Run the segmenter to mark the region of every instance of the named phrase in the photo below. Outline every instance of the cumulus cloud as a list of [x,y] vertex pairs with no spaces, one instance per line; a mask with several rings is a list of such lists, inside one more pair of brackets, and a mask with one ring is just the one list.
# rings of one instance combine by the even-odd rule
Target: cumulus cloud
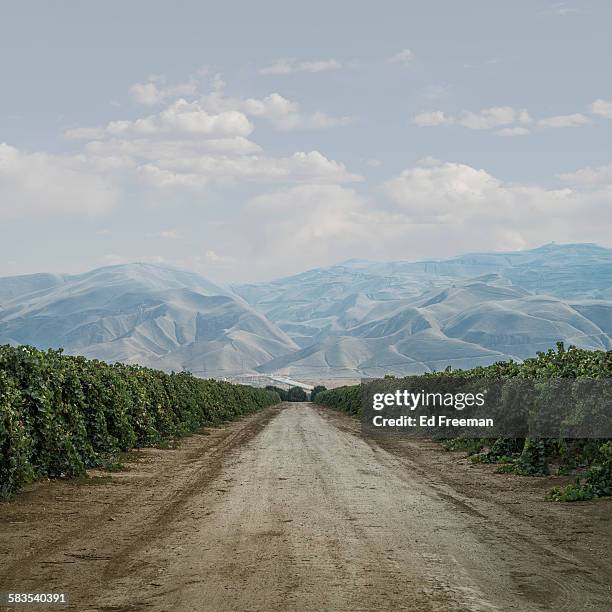
[[259,73],[263,75],[286,75],[298,72],[318,73],[326,71],[342,69],[342,64],[338,61],[334,59],[299,61],[295,58],[277,59],[269,65],[260,69]]
[[226,95],[224,82],[218,74],[214,76],[210,93],[192,102],[180,98],[156,113],[135,119],[110,121],[105,127],[71,129],[65,132],[66,138],[87,140],[82,149],[92,168],[123,170],[143,185],[160,189],[185,189],[200,190],[211,185],[233,184],[239,182],[284,184],[314,182],[318,184],[339,184],[363,180],[360,176],[349,172],[342,163],[329,159],[317,151],[299,152],[283,157],[264,156],[260,146],[248,138],[254,129],[252,118],[266,118],[279,130],[318,129],[348,123],[347,117],[333,117],[321,112],[302,113],[299,104],[276,93],[260,98],[240,98]]
[[596,99],[590,106],[590,112],[594,114],[608,119],[612,119],[612,102],[601,99]]
[[275,92],[261,99],[253,98],[244,99],[226,95],[223,84],[209,94],[202,97],[199,103],[211,112],[227,112],[233,110],[241,112],[250,117],[262,117],[270,121],[277,129],[287,131],[305,129],[321,129],[346,125],[351,122],[351,118],[344,116],[336,117],[320,111],[312,113],[305,113],[301,111],[299,103],[290,100]]
[[0,189],[2,196],[0,203],[0,217],[6,219],[34,216],[38,218],[59,215],[78,215],[93,216],[105,213],[117,204],[117,194],[112,182],[105,174],[92,168],[82,156],[61,156],[38,152],[30,153],[22,151],[5,143],[0,143]]
[[132,121],[128,120],[113,121],[108,124],[105,131],[110,136],[125,136],[148,137],[173,135],[216,138],[231,137],[246,137],[253,131],[253,125],[243,113],[234,110],[230,110],[215,114],[210,114],[196,102],[188,102],[183,99],[179,99],[157,114]]
[[168,86],[163,84],[164,79],[156,78],[152,78],[154,79],[144,83],[136,83],[131,86],[129,90],[129,95],[135,102],[145,105],[155,105],[163,103],[173,98],[187,96],[195,95],[197,88],[197,82],[193,80],[186,82]]
[[612,185],[612,164],[595,167],[586,167],[570,173],[565,173],[558,175],[562,180],[568,182],[588,185],[607,184]]
[[[534,247],[551,240],[568,242],[607,241],[606,229],[612,219],[609,205],[610,189],[581,191],[574,186],[557,189],[549,189],[534,185],[507,183],[487,171],[464,164],[426,158],[380,186],[384,197],[372,203],[352,189],[337,185],[302,185],[260,195],[250,201],[244,212],[244,235],[248,236],[252,257],[248,257],[250,277],[286,274],[352,257],[399,259],[418,257],[440,257],[473,250],[510,250]],[[279,261],[279,251],[286,255]]]
[[[319,185],[309,184],[260,195],[251,200],[244,211],[245,234],[249,236],[249,242],[253,256],[250,261],[256,262],[255,274],[276,275],[286,274],[345,258],[347,254],[366,251],[373,238],[363,200],[354,190],[338,185]],[[284,253],[280,259],[278,253]]]
[[202,188],[212,183],[229,183],[239,181],[259,183],[302,183],[337,184],[362,181],[361,176],[348,172],[343,164],[327,158],[317,151],[299,152],[284,158],[277,158],[258,156],[225,157],[213,156],[200,156],[192,158],[180,158],[161,160],[156,163],[143,164],[139,169],[141,179],[150,185],[161,188],[173,187]]
[[601,225],[612,221],[612,212],[606,202],[609,194],[606,190],[597,193],[580,191],[574,188],[548,189],[538,186],[506,183],[487,172],[462,163],[440,162],[424,166],[420,165],[406,170],[383,185],[383,191],[393,204],[391,213],[412,224],[437,226],[433,235],[447,234],[447,240],[462,242],[462,248],[470,248],[469,241],[481,248],[489,248],[490,239],[497,241],[497,249],[536,245],[549,240],[581,241],[603,236]]
[[556,128],[579,127],[589,124],[591,121],[588,117],[580,113],[573,113],[575,114],[562,115],[545,118],[537,121],[537,125],[546,128]]

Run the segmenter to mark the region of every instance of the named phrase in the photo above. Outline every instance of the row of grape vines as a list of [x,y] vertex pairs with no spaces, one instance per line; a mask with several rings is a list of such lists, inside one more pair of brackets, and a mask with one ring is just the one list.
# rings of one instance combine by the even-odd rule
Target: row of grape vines
[[[548,492],[549,499],[560,501],[579,501],[612,495],[612,440],[606,439],[526,438],[513,439],[505,438],[456,438],[445,442],[444,446],[450,450],[466,450],[473,462],[494,463],[500,464],[498,471],[529,475],[544,475],[549,473],[552,464],[559,474],[574,474],[574,480],[563,487],[558,487]],[[612,379],[612,352],[584,350],[573,347],[567,349],[559,342],[555,351],[551,349],[521,363],[510,361],[472,369],[423,374],[424,377],[455,376],[485,379],[508,380],[519,378],[532,379]],[[362,384],[327,390],[317,395],[316,403],[355,415],[361,415],[364,394]],[[599,418],[604,410],[607,418],[612,418],[612,406],[593,405],[582,411],[579,417],[585,419],[592,416],[585,412],[597,410]]]
[[59,350],[41,351],[28,346],[13,347],[0,345],[0,497],[8,497],[27,483],[39,477],[73,477],[85,474],[87,468],[113,464],[118,453],[136,447],[164,444],[206,425],[216,424],[279,402],[278,394],[266,390],[219,381],[199,379],[188,373],[168,373],[137,366],[105,363],[100,361],[65,355]]

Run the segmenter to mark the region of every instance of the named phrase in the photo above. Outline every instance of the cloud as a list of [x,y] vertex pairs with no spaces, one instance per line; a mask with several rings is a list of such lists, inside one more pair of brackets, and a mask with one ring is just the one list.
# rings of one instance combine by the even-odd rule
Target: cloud
[[343,164],[327,158],[318,151],[300,152],[284,157],[272,157],[264,155],[260,146],[248,138],[254,129],[251,119],[264,118],[280,130],[317,129],[346,124],[351,119],[344,117],[332,117],[322,112],[302,113],[298,104],[276,93],[260,98],[242,98],[225,95],[225,84],[219,75],[215,75],[210,93],[191,103],[181,97],[158,112],[137,119],[112,121],[104,127],[74,129],[66,131],[65,136],[74,139],[93,139],[85,143],[83,151],[93,168],[121,170],[142,185],[158,189],[183,189],[200,190],[211,185],[235,184],[239,182],[284,184],[314,182],[320,184],[339,184],[363,180],[361,176],[349,172]]
[[515,123],[522,124],[529,124],[533,120],[526,109],[518,110],[508,106],[498,106],[482,109],[479,111],[464,111],[457,116],[451,116],[442,111],[430,111],[421,113],[414,116],[412,122],[421,127],[427,127],[456,124],[469,129],[476,130],[488,130],[510,125]]
[[253,125],[243,113],[234,110],[230,110],[216,114],[210,114],[196,102],[188,102],[183,99],[179,99],[157,114],[132,121],[127,120],[115,121],[110,122],[105,129],[106,134],[112,136],[120,136],[151,137],[168,135],[218,138],[231,137],[246,137],[253,131]]
[[501,107],[493,107],[481,110],[477,112],[464,111],[456,122],[466,128],[477,130],[490,129],[514,123],[517,119],[517,111],[511,107],[507,106]]
[[449,117],[442,111],[432,111],[430,112],[423,112],[414,116],[412,122],[421,127],[426,127],[442,125],[452,123],[453,119]]
[[195,95],[197,90],[197,82],[194,80],[169,86],[159,86],[160,79],[163,83],[163,79],[155,78],[151,81],[143,83],[135,83],[129,89],[129,95],[135,102],[145,105],[155,105],[163,103],[168,100],[179,97]]
[[[359,252],[358,245],[367,250],[372,228],[368,224],[364,201],[354,190],[337,185],[319,185],[309,184],[260,195],[251,200],[244,211],[244,229],[249,238],[252,255],[250,259],[256,267],[254,274],[280,275],[321,265],[346,257],[348,253]],[[277,257],[279,253],[283,254],[282,258]]]
[[586,116],[580,113],[573,113],[575,114],[561,115],[538,120],[537,125],[544,128],[557,128],[580,127],[591,123],[591,120]]
[[305,113],[301,112],[300,106],[297,102],[289,100],[276,92],[262,98],[243,98],[228,96],[224,93],[224,85],[218,86],[213,92],[201,98],[200,102],[202,106],[212,112],[220,113],[232,110],[241,112],[250,117],[262,117],[270,121],[275,128],[284,131],[307,129],[322,129],[347,125],[351,122],[351,118],[345,116],[335,117],[323,112]]
[[[459,252],[472,252],[476,250],[509,250],[531,248],[549,241],[574,242],[597,241],[605,243],[609,242],[606,231],[612,221],[612,212],[608,203],[612,192],[610,188],[585,191],[570,186],[559,189],[548,189],[535,185],[507,183],[484,170],[460,163],[433,161],[406,169],[398,176],[384,183],[381,190],[388,198],[389,205],[376,212],[376,223],[371,222],[378,243],[386,245],[384,259],[392,258],[400,242],[419,257],[443,257]],[[357,250],[362,258],[368,256],[367,251]]]
[[337,184],[362,181],[362,177],[348,172],[343,164],[327,158],[317,151],[306,152],[298,152],[289,157],[279,158],[256,156],[243,156],[234,158],[209,156],[169,159],[142,165],[139,170],[141,180],[148,184],[159,188],[180,187],[201,189],[212,183],[229,183],[239,181],[262,183],[302,183]]
[[[390,260],[449,256],[461,252],[480,250],[509,250],[534,247],[551,240],[570,242],[598,241],[609,242],[606,230],[612,220],[612,213],[608,203],[611,190],[581,191],[573,186],[550,190],[540,186],[505,182],[485,170],[462,164],[426,158],[380,186],[384,197],[370,202],[353,189],[343,186],[306,184],[259,195],[250,201],[241,216],[243,223],[238,234],[247,237],[251,255],[244,255],[250,277],[269,277],[290,273],[352,257]],[[285,254],[280,261],[277,253]]]
[[[407,169],[383,185],[383,192],[395,206],[390,212],[406,222],[422,225],[446,225],[447,240],[457,241],[461,237],[462,248],[469,248],[470,239],[481,248],[488,248],[489,238],[501,240],[495,249],[512,248],[518,245],[534,245],[550,240],[588,240],[590,231],[602,236],[600,225],[612,222],[612,213],[605,201],[610,195],[606,190],[598,193],[580,191],[572,188],[548,189],[538,186],[506,183],[484,170],[459,163],[441,162],[434,165],[418,166]],[[434,234],[444,233],[439,226]],[[513,242],[507,239],[513,235]]]
[[[526,127],[533,124],[536,128],[547,129],[585,126],[591,123],[591,119],[584,114],[578,113],[549,117],[534,121],[527,109],[518,109],[508,106],[497,106],[474,111],[464,111],[456,116],[448,115],[439,110],[420,113],[413,117],[412,122],[419,127],[430,127],[444,125],[457,125],[474,130],[495,130],[495,134],[503,136],[522,136],[531,134],[533,130]],[[612,104],[607,109],[605,100],[598,100],[591,105],[591,109],[595,109],[600,114],[604,114],[609,110],[612,118]]]
[[389,63],[397,63],[402,65],[406,67],[411,66],[415,59],[414,53],[408,48],[402,50],[394,55],[388,58]]
[[277,119],[275,123],[278,129],[286,131],[316,129],[314,130],[348,125],[352,123],[352,119],[346,116],[338,117],[331,116],[323,112],[316,112],[309,114],[303,114],[293,113]]
[[337,70],[342,68],[342,64],[334,59],[319,60],[303,61],[299,61],[294,58],[277,59],[271,64],[259,70],[259,73],[263,75],[286,75],[301,72],[316,73],[333,70]]
[[42,218],[57,215],[95,216],[107,212],[115,206],[118,198],[117,193],[110,178],[103,173],[90,166],[83,156],[61,156],[38,152],[30,153],[22,151],[5,143],[0,143],[0,191],[2,195],[0,202],[0,218],[7,219],[29,217]]
[[590,112],[594,114],[608,119],[612,119],[612,102],[607,101],[602,99],[596,99],[590,106]]
[[570,173],[565,173],[558,175],[561,180],[568,182],[589,185],[605,184],[612,185],[612,164],[595,167],[586,167]]

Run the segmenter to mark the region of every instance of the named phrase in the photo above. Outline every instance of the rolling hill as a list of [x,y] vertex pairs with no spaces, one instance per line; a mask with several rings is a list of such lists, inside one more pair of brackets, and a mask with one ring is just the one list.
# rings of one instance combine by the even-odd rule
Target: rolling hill
[[139,363],[167,370],[188,370],[203,376],[223,377],[248,372],[271,373],[281,371],[294,377],[326,379],[411,373],[488,364],[501,359],[522,359],[553,346],[559,340],[585,348],[612,350],[612,250],[594,245],[550,245],[525,252],[468,254],[446,260],[415,262],[372,262],[356,259],[266,283],[220,286],[194,273],[147,263],[110,266],[79,275],[38,274],[0,279],[0,343],[26,343],[41,347],[63,347],[67,352],[112,361]]

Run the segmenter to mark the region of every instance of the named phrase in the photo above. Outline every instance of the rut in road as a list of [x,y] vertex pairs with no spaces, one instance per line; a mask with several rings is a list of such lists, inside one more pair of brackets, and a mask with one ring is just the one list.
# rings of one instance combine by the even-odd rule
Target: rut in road
[[[63,564],[52,542],[16,563],[3,578],[21,576],[34,588],[43,566],[47,586],[52,580],[57,588],[69,587],[75,610],[350,610],[547,610],[578,609],[587,602],[592,610],[607,609],[606,577],[585,586],[584,562],[568,553],[558,554],[548,536],[519,521],[509,532],[500,517],[506,510],[493,505],[474,508],[424,468],[361,438],[348,428],[339,426],[325,411],[305,402],[263,411],[214,434],[205,448],[192,439],[178,462],[169,461],[151,483],[129,489],[129,477],[121,500],[112,502],[123,510],[116,523],[97,522],[100,534],[71,532],[64,542],[70,562]],[[47,556],[46,566],[37,565],[42,550]]]

